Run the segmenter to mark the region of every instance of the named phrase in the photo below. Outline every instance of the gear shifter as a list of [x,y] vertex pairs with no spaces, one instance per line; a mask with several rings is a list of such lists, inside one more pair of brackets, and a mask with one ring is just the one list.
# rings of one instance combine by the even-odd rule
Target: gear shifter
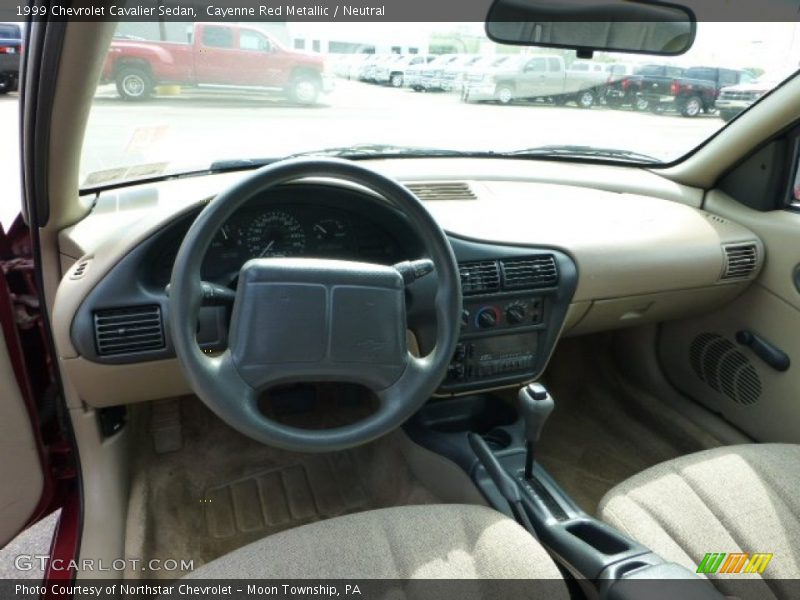
[[526,445],[525,478],[532,480],[535,451],[535,445],[538,441],[545,424],[554,407],[554,401],[544,386],[539,383],[533,383],[521,388],[518,395],[519,399],[519,409],[524,421]]

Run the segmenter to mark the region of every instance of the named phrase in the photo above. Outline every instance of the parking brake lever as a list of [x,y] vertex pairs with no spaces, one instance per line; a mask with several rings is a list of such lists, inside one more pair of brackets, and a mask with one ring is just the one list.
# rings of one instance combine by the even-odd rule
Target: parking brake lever
[[509,505],[517,521],[527,529],[532,535],[536,536],[535,531],[522,503],[522,495],[518,484],[502,465],[482,437],[475,433],[468,433],[469,444],[495,485]]

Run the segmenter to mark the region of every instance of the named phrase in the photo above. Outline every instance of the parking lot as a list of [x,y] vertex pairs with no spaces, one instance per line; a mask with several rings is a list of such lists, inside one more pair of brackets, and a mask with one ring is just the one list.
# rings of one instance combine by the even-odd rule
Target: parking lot
[[[551,144],[572,144],[630,149],[663,160],[671,160],[695,146],[724,124],[714,115],[686,118],[671,114],[658,115],[596,106],[590,109],[541,103],[508,105],[462,103],[457,94],[417,92],[339,79],[333,92],[324,97],[320,105],[311,107],[293,106],[277,96],[262,93],[179,90],[177,94],[158,96],[141,103],[122,102],[111,85],[99,88],[90,119],[81,171],[83,180],[92,172],[132,165],[151,164],[151,173],[201,168],[218,159],[272,157],[333,146],[376,143],[476,151],[489,150],[500,152]],[[0,131],[10,152],[4,153],[1,174],[11,198],[17,197],[16,126],[18,105],[16,94],[0,97]]]

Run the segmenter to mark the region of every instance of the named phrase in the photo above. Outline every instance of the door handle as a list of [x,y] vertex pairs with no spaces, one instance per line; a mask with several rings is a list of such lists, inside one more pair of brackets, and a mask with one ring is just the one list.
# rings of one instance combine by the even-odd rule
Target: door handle
[[789,356],[780,349],[751,331],[745,330],[741,330],[736,333],[736,339],[739,344],[749,347],[755,354],[771,367],[777,371],[784,372],[788,370],[791,363]]

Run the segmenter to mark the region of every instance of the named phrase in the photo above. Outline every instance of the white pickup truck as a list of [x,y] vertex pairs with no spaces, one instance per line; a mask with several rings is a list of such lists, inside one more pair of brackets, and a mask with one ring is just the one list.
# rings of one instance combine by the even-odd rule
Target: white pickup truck
[[[468,102],[495,101],[505,105],[517,100],[551,99],[557,104],[565,104],[573,101],[580,107],[591,108],[599,96],[598,90],[605,85],[608,75],[607,70],[598,64],[598,68],[567,68],[562,57],[555,55],[518,55],[509,58],[490,68],[476,69],[467,76],[467,83],[462,94],[462,99]],[[584,65],[584,61],[574,63],[578,66]]]

